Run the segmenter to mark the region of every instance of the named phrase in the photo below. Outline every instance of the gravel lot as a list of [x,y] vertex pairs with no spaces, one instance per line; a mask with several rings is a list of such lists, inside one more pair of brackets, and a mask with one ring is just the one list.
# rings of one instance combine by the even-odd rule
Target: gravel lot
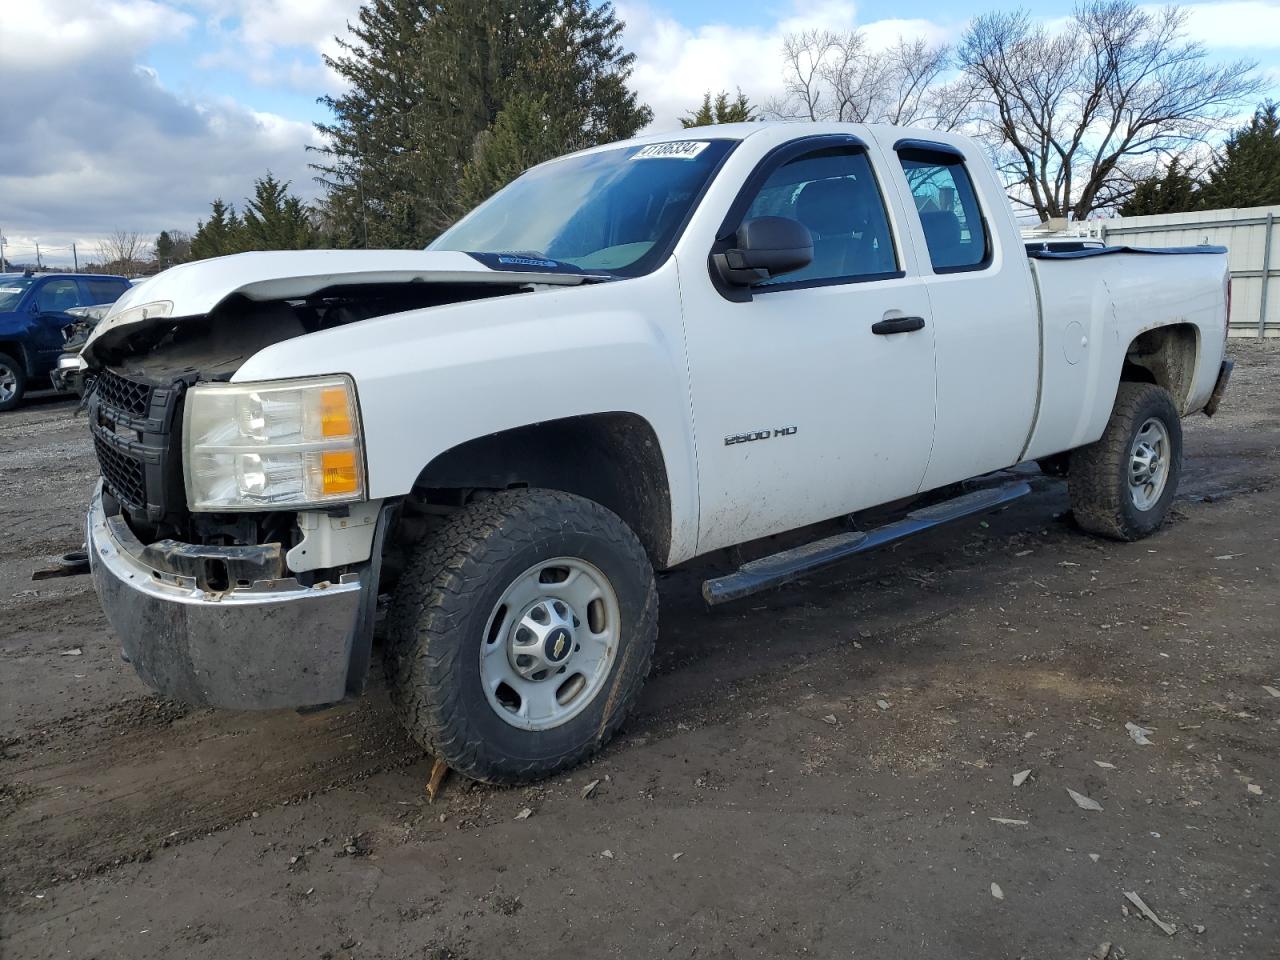
[[[1233,343],[1237,376],[1220,417],[1186,422],[1188,463],[1173,523],[1155,538],[1130,546],[1090,539],[1072,529],[1063,485],[1055,482],[998,515],[964,522],[778,591],[707,612],[696,593],[704,567],[665,575],[658,657],[640,706],[616,742],[590,766],[528,789],[495,789],[450,779],[433,805],[423,793],[430,765],[399,731],[380,688],[360,702],[319,713],[229,714],[190,709],[151,697],[121,660],[86,577],[30,582],[49,557],[76,548],[95,467],[84,423],[65,399],[40,399],[0,419],[5,547],[0,569],[0,957],[252,958],[743,957],[1081,958],[1108,942],[1128,958],[1279,957],[1280,717],[1280,678],[1280,511],[1280,343]],[[1171,937],[1124,905],[1132,891],[1176,931]],[[1100,812],[1078,808],[1067,788],[1098,801]],[[1125,723],[1149,728],[1151,745],[1136,744]]]

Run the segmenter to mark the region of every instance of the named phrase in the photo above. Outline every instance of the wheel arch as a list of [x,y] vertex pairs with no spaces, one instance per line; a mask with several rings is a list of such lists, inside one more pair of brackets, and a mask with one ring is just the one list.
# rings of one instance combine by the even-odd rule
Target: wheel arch
[[28,355],[24,342],[14,339],[0,339],[0,352],[8,355],[22,364],[24,374],[28,377],[33,376],[33,367],[32,358]]
[[672,504],[666,461],[656,431],[646,418],[632,412],[616,411],[575,416],[516,427],[463,442],[435,456],[418,475],[409,498],[423,504],[460,504],[485,491],[530,487],[553,489],[586,497],[613,511],[634,531],[656,568],[668,566],[672,542]]
[[1120,377],[1121,382],[1144,382],[1156,384],[1169,392],[1180,415],[1188,414],[1196,379],[1198,359],[1200,355],[1200,330],[1194,323],[1177,323],[1146,330],[1134,337],[1126,349]]

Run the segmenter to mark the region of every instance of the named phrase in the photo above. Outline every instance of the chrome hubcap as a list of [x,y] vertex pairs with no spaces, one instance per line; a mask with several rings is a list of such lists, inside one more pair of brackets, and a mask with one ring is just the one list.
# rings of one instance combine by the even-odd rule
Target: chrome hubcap
[[1149,510],[1158,502],[1164,491],[1168,478],[1170,447],[1169,434],[1163,422],[1155,418],[1148,418],[1136,434],[1130,450],[1128,471],[1130,495],[1136,508],[1141,511]]
[[488,620],[480,656],[480,673],[485,695],[497,715],[514,726],[528,730],[543,730],[563,724],[585,709],[603,685],[616,656],[620,618],[617,596],[608,580],[597,567],[581,559],[561,557],[540,562],[519,576],[503,593]]

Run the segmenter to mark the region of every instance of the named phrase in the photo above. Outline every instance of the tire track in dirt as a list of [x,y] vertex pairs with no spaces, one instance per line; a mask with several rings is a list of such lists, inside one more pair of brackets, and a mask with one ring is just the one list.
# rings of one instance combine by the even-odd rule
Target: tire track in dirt
[[0,891],[8,898],[31,889],[97,873],[122,863],[149,859],[152,851],[217,831],[252,816],[258,810],[310,797],[380,772],[422,760],[422,754],[400,730],[384,691],[378,689],[358,702],[307,715],[288,712],[253,714],[193,710],[156,698],[137,698],[108,708],[65,717],[34,735],[7,740],[0,751],[0,779],[7,785],[0,795],[0,842],[8,853],[0,867]]

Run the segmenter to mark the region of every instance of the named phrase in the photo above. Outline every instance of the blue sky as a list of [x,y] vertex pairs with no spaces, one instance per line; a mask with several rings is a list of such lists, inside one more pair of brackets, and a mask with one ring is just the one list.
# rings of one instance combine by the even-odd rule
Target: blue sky
[[[12,255],[24,257],[38,240],[51,263],[68,262],[73,241],[86,251],[114,228],[153,234],[164,228],[192,229],[216,195],[237,203],[251,189],[252,178],[269,168],[313,197],[305,147],[317,141],[311,123],[326,116],[316,97],[340,90],[321,58],[359,7],[360,0],[25,0],[20,17],[6,16],[0,32],[0,93],[24,109],[8,111],[6,136],[0,140],[0,222]],[[781,92],[781,36],[805,27],[864,28],[874,42],[889,42],[901,33],[945,43],[956,39],[971,15],[1012,4],[983,1],[964,6],[932,0],[777,0],[770,2],[619,0],[618,10],[627,23],[626,44],[638,55],[633,83],[655,112],[655,129],[674,127],[679,114],[697,103],[705,89],[740,87],[757,103]],[[1190,36],[1203,41],[1216,58],[1255,58],[1269,77],[1280,81],[1280,0],[1206,0],[1188,5]],[[1035,16],[1051,21],[1070,12],[1071,3],[1024,3]]]

